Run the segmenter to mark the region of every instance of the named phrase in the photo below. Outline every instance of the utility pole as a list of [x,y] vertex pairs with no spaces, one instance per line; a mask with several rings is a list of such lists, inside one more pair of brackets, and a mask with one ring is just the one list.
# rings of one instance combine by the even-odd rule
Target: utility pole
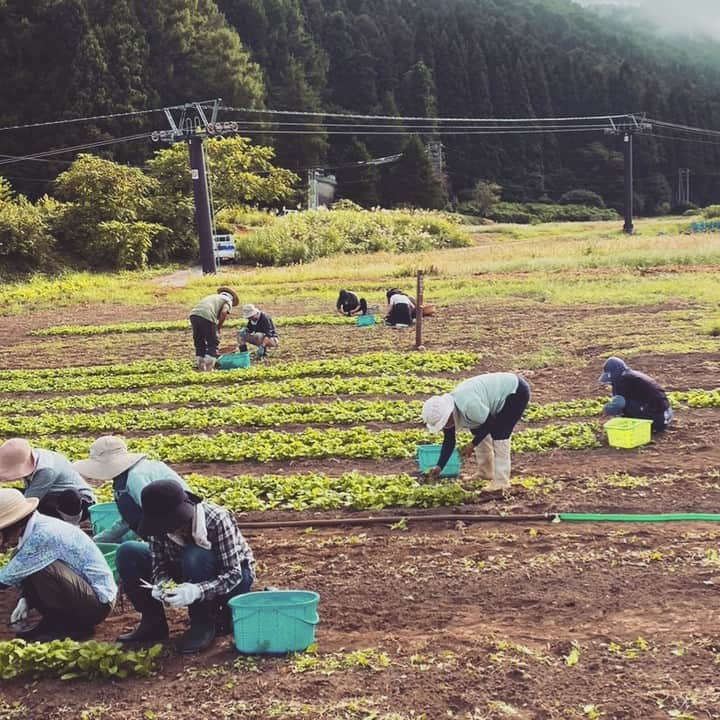
[[623,137],[624,157],[624,221],[623,232],[627,234],[633,234],[634,230],[633,219],[633,197],[634,193],[633,186],[633,134],[630,130],[626,130]]
[[318,171],[315,167],[308,170],[308,197],[307,206],[308,210],[316,210],[318,205],[317,188],[317,177]]
[[212,216],[209,197],[205,156],[203,144],[205,138],[199,134],[194,134],[188,140],[192,183],[195,205],[195,214],[199,237],[200,257],[203,273],[208,274],[215,273],[217,269],[216,264],[213,237],[213,229]]
[[416,316],[415,320],[416,324],[416,342],[415,346],[417,350],[425,350],[422,337],[423,331],[423,315],[424,293],[424,272],[418,269],[417,274],[416,303]]
[[690,203],[690,168],[679,168],[678,173],[678,192],[677,197],[679,205],[686,205]]

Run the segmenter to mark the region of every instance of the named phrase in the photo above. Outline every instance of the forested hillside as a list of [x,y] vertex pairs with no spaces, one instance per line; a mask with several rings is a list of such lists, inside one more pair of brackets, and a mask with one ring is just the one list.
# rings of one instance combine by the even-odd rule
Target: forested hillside
[[[0,0],[0,60],[5,74],[0,90],[0,126],[161,106],[185,101],[222,97],[226,105],[314,111],[327,110],[388,115],[504,117],[545,117],[641,112],[672,122],[720,128],[720,70],[680,47],[623,27],[565,0],[165,0],[41,0]],[[481,179],[498,181],[510,200],[556,199],[569,189],[584,188],[599,192],[609,205],[620,205],[622,186],[620,140],[610,135],[581,133],[575,134],[491,136],[443,135],[450,196],[457,196]],[[680,143],[649,135],[638,138],[635,156],[639,210],[653,212],[668,202],[679,167],[690,167],[693,173],[693,201],[707,203],[720,198],[719,146],[695,142]],[[362,128],[354,135],[263,136],[277,148],[279,163],[298,171],[314,164],[337,164],[400,151],[408,139],[402,135],[369,136]],[[165,123],[160,115],[133,119],[79,126],[66,125],[0,133],[0,153],[16,155],[108,137],[127,135]],[[373,170],[340,172],[341,194],[365,202],[392,203],[393,171]],[[17,188],[36,195],[44,180],[66,167],[56,162],[1,165],[0,170]],[[112,146],[107,151],[119,159],[140,162],[152,149],[144,142]]]

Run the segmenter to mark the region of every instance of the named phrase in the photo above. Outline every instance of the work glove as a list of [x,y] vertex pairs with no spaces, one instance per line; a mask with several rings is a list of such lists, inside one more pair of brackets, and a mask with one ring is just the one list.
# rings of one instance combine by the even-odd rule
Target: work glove
[[21,597],[11,615],[10,619],[12,624],[18,623],[27,619],[29,612],[29,606],[27,601],[25,598]]
[[201,599],[202,591],[198,585],[191,583],[182,583],[182,584],[164,594],[163,599],[166,604],[175,608],[188,606]]
[[434,466],[427,470],[426,475],[427,479],[438,479],[442,469],[438,466]]
[[154,584],[151,591],[152,598],[160,602],[164,602],[164,592],[160,584]]

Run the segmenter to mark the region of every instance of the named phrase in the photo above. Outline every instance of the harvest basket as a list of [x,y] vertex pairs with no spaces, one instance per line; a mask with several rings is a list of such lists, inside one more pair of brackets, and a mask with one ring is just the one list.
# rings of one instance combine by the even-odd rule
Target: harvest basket
[[[424,473],[431,468],[437,465],[442,446],[438,444],[417,445],[416,454],[419,470]],[[455,477],[460,473],[461,467],[461,460],[457,449],[454,449],[449,460],[441,472],[439,477]]]
[[216,367],[219,369],[224,370],[244,368],[249,368],[251,364],[250,351],[244,351],[221,355],[217,360]]
[[614,418],[603,424],[607,434],[609,443],[612,447],[623,448],[632,448],[648,444],[651,440],[651,432],[652,420],[629,418]]

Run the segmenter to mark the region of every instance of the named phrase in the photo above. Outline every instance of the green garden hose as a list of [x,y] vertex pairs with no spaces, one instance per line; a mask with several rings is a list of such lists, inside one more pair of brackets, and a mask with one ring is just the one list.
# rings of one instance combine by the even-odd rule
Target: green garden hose
[[594,513],[558,513],[557,516],[561,521],[576,522],[654,522],[699,521],[720,522],[720,514],[708,513],[687,513],[665,514],[616,514]]

